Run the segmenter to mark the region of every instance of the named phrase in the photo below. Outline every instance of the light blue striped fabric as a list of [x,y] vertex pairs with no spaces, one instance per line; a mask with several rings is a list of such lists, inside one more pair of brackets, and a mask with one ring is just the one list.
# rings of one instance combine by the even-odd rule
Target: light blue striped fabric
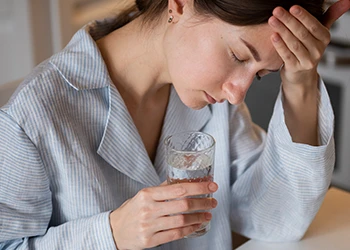
[[[44,249],[115,249],[108,219],[109,213],[144,187],[158,185],[166,179],[165,151],[163,144],[159,144],[154,165],[150,161],[141,139],[120,95],[110,79],[105,65],[97,47],[88,30],[84,28],[78,32],[64,50],[38,66],[22,84],[8,103],[0,112],[0,249]],[[320,87],[319,119],[321,146],[315,147],[292,142],[284,121],[281,96],[277,99],[268,134],[252,123],[246,105],[234,106],[225,103],[208,106],[198,111],[192,110],[183,105],[172,88],[161,137],[161,141],[168,135],[181,131],[198,130],[212,134],[217,142],[214,179],[219,185],[219,191],[213,195],[218,201],[218,207],[213,210],[212,226],[209,233],[199,238],[179,240],[156,248],[163,250],[231,250],[231,229],[253,238],[272,241],[296,240],[301,238],[314,217],[322,202],[330,182],[334,163],[333,115],[329,99],[322,81]]]

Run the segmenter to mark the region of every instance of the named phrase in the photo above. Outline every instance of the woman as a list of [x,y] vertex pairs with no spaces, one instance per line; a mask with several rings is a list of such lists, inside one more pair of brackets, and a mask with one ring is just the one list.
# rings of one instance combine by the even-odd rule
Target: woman
[[[349,8],[349,0],[343,0],[334,5],[323,15],[322,0],[307,1],[161,0],[137,1],[139,10],[134,7],[114,19],[91,24],[79,31],[65,49],[37,67],[23,83],[0,113],[1,130],[0,135],[0,249],[28,248],[33,249],[139,249],[157,247],[161,249],[231,249],[231,229],[252,238],[273,241],[300,240],[319,208],[330,182],[334,163],[333,114],[325,88],[317,73],[317,65],[330,39],[328,27]],[[165,185],[166,168],[163,140],[167,135],[186,130],[201,130],[214,136],[217,142],[214,182]],[[253,79],[280,70],[282,86],[267,135],[253,123],[243,100]],[[180,239],[196,230],[201,223],[211,220],[211,230],[204,236],[192,239]],[[214,193],[214,199],[176,199],[184,196]],[[178,213],[213,208],[212,213],[198,213],[170,216]]]

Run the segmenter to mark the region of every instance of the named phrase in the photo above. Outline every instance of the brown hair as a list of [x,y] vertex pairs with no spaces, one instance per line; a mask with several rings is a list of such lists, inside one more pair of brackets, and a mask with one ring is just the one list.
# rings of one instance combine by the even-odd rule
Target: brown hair
[[[287,10],[294,5],[300,5],[319,20],[321,20],[324,10],[325,0],[193,0],[194,8],[197,13],[210,17],[216,17],[228,23],[238,26],[256,25],[266,23],[271,15],[273,10],[279,5]],[[137,17],[142,16],[144,23],[151,23],[157,21],[162,15],[167,8],[168,4],[168,0],[136,0],[134,5],[118,15],[114,22],[109,24],[108,32],[110,32],[124,25]]]

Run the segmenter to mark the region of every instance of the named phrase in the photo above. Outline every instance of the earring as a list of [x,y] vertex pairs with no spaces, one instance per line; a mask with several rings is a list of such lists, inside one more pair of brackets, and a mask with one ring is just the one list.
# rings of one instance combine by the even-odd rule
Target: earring
[[172,15],[171,15],[168,20],[168,23],[172,23],[172,22],[174,18]]

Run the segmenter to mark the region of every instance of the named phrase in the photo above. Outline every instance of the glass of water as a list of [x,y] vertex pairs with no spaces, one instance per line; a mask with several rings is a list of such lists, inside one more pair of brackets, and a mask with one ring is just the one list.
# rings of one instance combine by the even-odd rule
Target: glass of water
[[[168,184],[173,184],[187,182],[204,182],[213,181],[214,169],[215,139],[211,135],[201,132],[193,132],[184,132],[172,135],[165,139],[165,143],[167,150],[167,163],[168,167],[167,172],[167,180]],[[204,222],[200,228],[190,235],[186,236],[186,238],[191,238],[203,235],[209,231],[210,227],[210,222]],[[209,194],[205,195],[201,195],[188,197],[186,198],[211,198],[213,194]],[[206,212],[204,211],[195,211],[192,213],[199,212]]]

